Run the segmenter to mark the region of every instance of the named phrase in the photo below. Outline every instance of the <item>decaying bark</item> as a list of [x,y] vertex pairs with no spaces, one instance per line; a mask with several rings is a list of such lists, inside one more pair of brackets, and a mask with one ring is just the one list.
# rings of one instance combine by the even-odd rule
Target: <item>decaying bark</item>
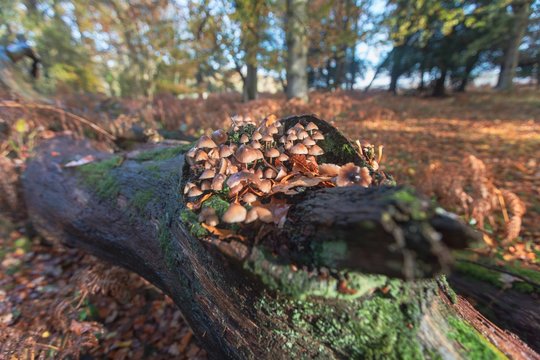
[[[438,270],[449,265],[447,247],[462,247],[470,234],[468,228],[455,219],[432,209],[430,205],[400,188],[375,189],[343,188],[308,190],[295,196],[283,228],[262,228],[253,243],[234,239],[201,239],[194,236],[194,225],[185,220],[186,208],[180,192],[186,169],[181,148],[155,149],[116,155],[99,152],[89,143],[60,135],[40,145],[24,176],[24,192],[29,214],[37,230],[48,239],[81,248],[100,258],[138,273],[169,295],[179,307],[203,346],[215,358],[427,358],[463,358],[473,354],[489,357],[537,358],[536,352],[501,330],[496,337],[480,333],[459,314],[455,296],[443,278],[430,280]],[[78,168],[67,168],[62,165],[76,157],[91,155],[101,160]],[[406,282],[397,278],[425,278]],[[497,329],[493,324],[482,322],[489,329]],[[500,345],[511,338],[513,346]]]

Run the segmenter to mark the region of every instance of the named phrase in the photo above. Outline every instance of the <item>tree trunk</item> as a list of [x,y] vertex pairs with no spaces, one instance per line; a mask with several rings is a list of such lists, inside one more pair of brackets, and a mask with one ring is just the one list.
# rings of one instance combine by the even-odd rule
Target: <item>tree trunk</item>
[[390,75],[391,79],[390,80],[389,92],[394,93],[392,94],[397,94],[397,90],[398,80],[401,74],[401,52],[402,46],[398,46],[393,49],[391,54],[392,64]]
[[[493,358],[502,352],[516,358],[537,358],[537,354],[511,335],[502,331],[488,321],[476,322],[479,315],[463,300],[455,296],[444,279],[401,281],[403,277],[431,276],[448,262],[447,247],[462,247],[471,236],[469,228],[458,220],[433,209],[429,203],[400,188],[364,189],[360,187],[316,189],[295,195],[283,228],[269,227],[260,232],[256,242],[232,238],[196,237],[193,223],[184,216],[187,210],[180,192],[188,176],[181,148],[153,148],[114,156],[96,150],[89,143],[60,135],[41,144],[26,169],[23,184],[28,212],[37,230],[49,240],[81,248],[100,258],[138,273],[169,295],[179,307],[201,343],[213,358],[251,359],[302,358],[417,358],[422,355],[452,359],[467,358],[473,342],[475,354],[484,358]],[[343,139],[331,126],[313,117],[305,116],[282,120],[287,129],[298,122],[316,122],[323,132],[334,131],[331,139],[342,147]],[[99,161],[75,169],[61,166],[74,157],[92,155]],[[359,161],[355,154],[343,153],[342,157],[344,161]]]
[[468,84],[472,70],[473,70],[478,60],[479,55],[478,54],[476,55],[471,57],[467,59],[464,71],[464,73],[459,85],[456,90],[458,92],[465,92],[467,84]]
[[294,98],[298,98],[304,101],[308,100],[307,58],[308,49],[307,28],[307,0],[287,0],[286,25],[287,57],[287,83],[286,94],[288,99]]
[[527,27],[530,10],[531,0],[515,0],[512,4],[514,19],[513,25],[511,29],[511,34],[506,48],[504,51],[504,56],[499,76],[497,88],[506,91],[511,90],[513,86],[513,78],[514,78],[519,59],[519,47]]
[[447,74],[447,69],[446,67],[442,67],[440,71],[441,71],[439,78],[437,78],[432,95],[435,97],[441,97],[445,96],[445,85]]
[[247,74],[244,82],[243,97],[244,101],[255,100],[257,97],[257,64],[247,63]]

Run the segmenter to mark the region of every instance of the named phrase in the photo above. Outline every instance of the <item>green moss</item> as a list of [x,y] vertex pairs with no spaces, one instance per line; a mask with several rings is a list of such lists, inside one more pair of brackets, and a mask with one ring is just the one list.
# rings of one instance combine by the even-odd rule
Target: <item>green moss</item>
[[403,188],[390,194],[389,197],[391,199],[402,205],[404,205],[408,208],[413,220],[423,220],[427,219],[427,214],[425,210],[424,211],[425,206],[423,205],[422,200],[415,195],[411,189]]
[[489,283],[498,287],[503,287],[503,283],[500,278],[500,273],[486,268],[469,262],[458,261],[455,266],[457,271],[464,273],[471,276],[475,278]]
[[178,156],[179,154],[187,152],[191,148],[193,147],[193,144],[185,144],[173,147],[167,147],[145,151],[140,153],[134,160],[141,161],[160,161],[169,159]]
[[181,212],[180,217],[181,221],[186,225],[189,231],[194,237],[199,238],[203,237],[208,235],[208,231],[203,227],[201,225],[198,221],[198,216],[193,212],[186,209]]
[[451,315],[448,318],[448,322],[451,327],[451,331],[449,333],[449,337],[458,343],[463,346],[466,357],[472,359],[506,359],[508,358],[484,337],[473,328],[473,327],[463,320]]
[[230,203],[229,202],[224,200],[219,196],[214,195],[207,200],[203,203],[203,207],[209,207],[215,210],[216,214],[221,218],[226,211],[230,205]]
[[144,211],[147,205],[155,196],[155,194],[153,190],[144,190],[136,193],[131,201],[131,205],[133,206],[136,211],[140,212]]
[[457,303],[457,296],[454,290],[452,289],[447,280],[446,275],[441,275],[437,280],[438,284],[441,289],[449,298],[453,304]]
[[346,242],[342,240],[337,240],[333,241],[322,241],[312,242],[311,245],[313,251],[315,263],[319,266],[336,267],[336,265],[346,257],[348,253],[348,248]]
[[237,131],[232,131],[234,130],[229,131],[228,136],[228,140],[232,143],[238,144],[240,143],[240,139],[243,134],[246,134],[251,139],[252,135],[256,128],[255,126],[251,124],[246,124],[248,125],[243,126]]
[[166,264],[170,269],[174,264],[174,250],[172,240],[173,240],[172,235],[169,229],[168,224],[169,226],[168,216],[161,220],[159,224],[158,231],[158,240],[166,262]]
[[396,297],[377,293],[371,298],[360,302],[334,302],[331,306],[316,299],[306,300],[293,300],[281,299],[275,302],[262,300],[255,307],[272,316],[292,325],[288,330],[274,332],[284,340],[283,347],[287,349],[293,349],[307,339],[316,339],[317,343],[304,345],[300,347],[310,347],[313,352],[309,357],[329,358],[328,348],[332,350],[338,357],[356,359],[423,359],[422,349],[417,336],[421,318],[420,304],[415,301],[417,297],[412,295],[401,281],[401,290]]
[[111,158],[97,162],[90,163],[77,168],[82,177],[83,182],[88,186],[94,189],[100,197],[108,199],[116,198],[119,192],[120,187],[115,177],[111,173],[111,171],[122,163],[122,158],[119,156],[113,156]]

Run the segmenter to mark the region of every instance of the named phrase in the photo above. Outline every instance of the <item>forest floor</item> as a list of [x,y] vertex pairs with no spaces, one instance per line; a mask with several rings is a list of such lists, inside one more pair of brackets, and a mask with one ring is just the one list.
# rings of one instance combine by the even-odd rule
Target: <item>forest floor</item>
[[[528,89],[511,95],[485,91],[474,91],[438,99],[406,95],[396,96],[375,92],[366,94],[358,92],[312,93],[309,104],[290,103],[278,96],[266,96],[248,103],[241,103],[237,95],[212,96],[206,100],[179,100],[168,96],[158,97],[151,102],[128,100],[113,100],[100,97],[63,97],[62,106],[99,124],[109,130],[121,123],[142,123],[147,127],[161,127],[167,130],[180,130],[189,135],[196,135],[213,128],[226,126],[231,114],[261,118],[272,113],[281,116],[302,113],[314,113],[331,122],[352,139],[383,146],[381,166],[395,177],[399,184],[408,184],[424,189],[434,176],[456,179],[470,173],[478,174],[477,168],[468,168],[466,160],[472,154],[486,166],[479,179],[488,191],[495,189],[508,190],[516,194],[526,206],[520,237],[505,241],[505,213],[495,206],[485,214],[490,220],[482,253],[504,261],[518,263],[526,267],[537,267],[540,252],[540,91]],[[0,214],[0,344],[28,350],[28,354],[44,353],[54,358],[70,352],[83,358],[139,359],[150,357],[158,359],[201,359],[206,358],[172,301],[140,278],[123,270],[105,266],[79,251],[49,244],[28,229],[24,217],[14,220]],[[43,121],[44,113],[22,108],[9,114],[4,121],[13,128],[22,117],[31,126],[15,135],[25,149],[16,151],[7,145],[3,149],[20,169],[23,165],[13,154],[25,157],[31,154],[30,129],[43,124],[42,134],[55,121],[66,122],[65,118],[50,118],[47,123]],[[468,210],[457,205],[453,210],[468,218]],[[434,169],[446,169],[437,174]],[[0,138],[5,145],[9,139]]]

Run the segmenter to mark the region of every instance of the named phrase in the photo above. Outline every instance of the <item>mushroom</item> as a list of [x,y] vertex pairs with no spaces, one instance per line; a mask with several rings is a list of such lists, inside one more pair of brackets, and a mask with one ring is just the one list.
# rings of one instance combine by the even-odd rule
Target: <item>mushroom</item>
[[242,199],[245,203],[250,204],[256,201],[257,200],[257,196],[254,194],[250,192],[247,192],[242,198]]
[[207,155],[208,155],[209,159],[213,159],[215,160],[220,158],[220,156],[218,148],[214,148],[210,150]]
[[312,146],[316,144],[316,141],[309,137],[305,138],[302,142],[304,145],[308,146]]
[[318,167],[320,175],[334,177],[338,175],[341,168],[341,167],[335,164],[325,163],[321,164]]
[[262,139],[262,134],[258,131],[254,131],[254,133],[252,135],[252,139],[257,141]]
[[369,169],[365,167],[360,167],[351,162],[341,167],[341,168],[335,181],[337,186],[348,186],[356,184],[367,187],[371,184],[372,179],[369,173]]
[[271,126],[267,128],[267,132],[269,135],[273,135],[278,133],[279,132],[278,128],[274,125],[271,125]]
[[284,162],[289,160],[289,156],[284,153],[282,153],[278,158],[278,159],[280,162]]
[[287,141],[294,141],[298,139],[297,135],[293,133],[289,134],[287,137]]
[[271,211],[264,207],[258,206],[254,207],[255,211],[256,210],[258,217],[258,219],[262,221],[263,222],[268,223],[273,222],[273,216]]
[[195,161],[198,162],[204,161],[208,160],[208,156],[206,152],[202,150],[198,150],[194,158]]
[[276,158],[280,156],[280,151],[275,148],[270,148],[265,152],[265,156],[269,158],[271,162]]
[[301,130],[297,132],[296,135],[299,140],[303,140],[309,137],[309,136],[308,132],[304,130]]
[[237,150],[235,153],[235,158],[247,168],[247,164],[251,163],[257,160],[260,154],[256,153],[261,151],[257,150],[245,145],[241,145]]
[[247,210],[241,205],[237,203],[232,203],[227,210],[223,215],[222,220],[227,223],[236,223],[243,222],[246,218],[247,214]]
[[312,122],[311,122],[306,125],[305,130],[311,133],[312,131],[317,130],[318,130],[318,126]]
[[313,145],[309,150],[309,152],[308,152],[310,155],[317,156],[323,155],[324,153],[323,149],[317,145]]
[[250,141],[248,136],[246,134],[242,134],[242,136],[240,138],[240,143],[245,144],[249,142]]
[[232,146],[225,145],[221,145],[220,148],[219,154],[221,158],[225,158],[231,156],[234,152],[234,150]]
[[258,188],[264,193],[269,193],[271,190],[272,186],[272,182],[269,180],[261,180],[257,185]]
[[228,140],[228,136],[226,132],[222,129],[218,129],[213,132],[211,136],[212,140],[218,145],[223,144]]
[[216,174],[214,169],[207,169],[203,171],[203,172],[199,178],[199,179],[204,180],[213,178]]
[[201,190],[203,191],[207,191],[211,189],[211,182],[208,180],[204,180],[203,182],[202,180],[201,186]]
[[190,197],[194,197],[202,195],[204,193],[196,186],[194,186],[188,191],[187,196]]
[[223,174],[217,174],[212,181],[211,185],[211,189],[214,191],[221,191],[223,188],[223,184],[226,178],[227,177]]
[[308,154],[308,150],[306,146],[300,142],[289,149],[289,151],[291,154],[298,155],[304,155]]
[[184,188],[184,194],[187,194],[191,188],[195,186],[195,184],[191,182],[190,182],[186,183],[186,184]]
[[247,213],[246,220],[245,218],[245,223],[248,224],[252,222],[253,222],[258,219],[258,216],[257,211],[255,208],[251,208]]
[[277,173],[274,169],[270,168],[267,168],[264,172],[264,177],[268,179],[272,179],[276,177]]
[[317,141],[320,140],[324,140],[324,137],[322,133],[318,131],[314,131],[312,135],[311,136],[312,139]]
[[206,206],[204,207],[203,207],[199,214],[198,219],[199,222],[205,222],[206,219],[210,216],[215,215],[215,211],[213,208]]
[[207,135],[203,135],[198,141],[197,143],[197,147],[202,149],[206,148],[209,149],[217,147],[216,143],[208,136]]
[[278,172],[275,178],[276,181],[280,181],[282,179],[287,175],[287,171],[282,167],[280,167]]
[[255,149],[260,149],[262,146],[258,141],[254,140],[250,143],[250,146]]
[[230,160],[229,160],[226,158],[222,158],[219,163],[218,169],[218,173],[221,174],[225,174],[230,164]]

